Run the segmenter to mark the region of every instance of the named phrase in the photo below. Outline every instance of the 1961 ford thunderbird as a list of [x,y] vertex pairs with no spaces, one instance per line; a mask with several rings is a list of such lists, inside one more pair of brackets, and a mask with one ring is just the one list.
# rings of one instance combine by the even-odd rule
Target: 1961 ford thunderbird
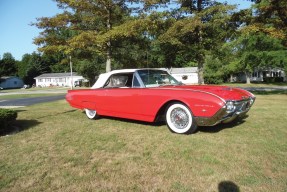
[[242,89],[223,86],[193,85],[184,85],[171,76],[167,71],[155,69],[128,69],[124,70],[117,70],[106,73],[100,75],[97,81],[91,89],[75,90],[69,90],[65,98],[72,107],[84,110],[89,119],[95,119],[101,116],[107,116],[137,120],[149,122],[161,121],[165,120],[170,130],[175,133],[186,134],[195,132],[198,126],[212,126],[221,123],[227,123],[241,118],[248,112],[255,100],[255,96],[251,93]]

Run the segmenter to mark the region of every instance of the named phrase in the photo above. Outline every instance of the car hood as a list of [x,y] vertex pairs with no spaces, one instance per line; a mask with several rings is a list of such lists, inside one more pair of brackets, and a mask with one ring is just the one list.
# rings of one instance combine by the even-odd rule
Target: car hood
[[249,98],[250,97],[255,97],[253,94],[243,89],[225,86],[221,86],[205,85],[179,85],[177,86],[163,86],[158,88],[161,89],[170,89],[183,90],[198,91],[216,95],[220,97],[225,100],[244,100]]

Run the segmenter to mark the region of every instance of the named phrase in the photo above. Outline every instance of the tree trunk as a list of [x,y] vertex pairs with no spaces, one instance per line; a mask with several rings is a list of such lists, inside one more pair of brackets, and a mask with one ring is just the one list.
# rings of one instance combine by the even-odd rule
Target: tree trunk
[[197,57],[198,71],[198,84],[204,84],[204,55],[203,50],[202,39],[201,28],[199,28],[198,31],[198,53]]
[[[197,30],[198,46],[198,50],[199,52],[197,57],[198,69],[198,84],[204,84],[204,53],[202,52],[203,48],[202,39],[202,31],[201,27],[198,27]],[[202,11],[202,0],[197,0],[197,11],[200,12]]]
[[111,70],[111,61],[112,57],[111,55],[112,53],[111,48],[111,44],[110,40],[107,44],[106,60],[106,72],[110,72]]
[[[111,41],[110,39],[107,43],[106,58],[106,72],[110,72],[111,70],[111,66],[112,52],[111,45]],[[111,11],[109,7],[107,9],[108,14],[107,23],[107,27],[108,31],[110,31],[112,27],[111,22]]]
[[202,58],[198,60],[198,84],[204,84],[204,76],[203,71],[204,63],[202,59]]
[[250,84],[251,74],[251,73],[247,71],[245,72],[246,78],[246,84]]

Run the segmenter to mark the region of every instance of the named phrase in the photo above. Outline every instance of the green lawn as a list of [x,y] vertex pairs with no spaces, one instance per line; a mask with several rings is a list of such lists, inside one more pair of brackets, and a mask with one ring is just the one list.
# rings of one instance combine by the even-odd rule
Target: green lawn
[[18,119],[15,125],[18,129],[18,133],[0,137],[0,191],[157,191],[216,191],[220,188],[226,191],[231,188],[237,188],[241,191],[287,191],[287,131],[286,127],[287,95],[258,95],[255,104],[249,113],[249,117],[239,124],[227,125],[219,125],[215,127],[201,127],[197,133],[190,135],[182,135],[172,134],[165,125],[159,125],[109,118],[104,118],[94,121],[88,120],[81,111],[73,109],[63,100],[55,102],[35,105],[18,109]]

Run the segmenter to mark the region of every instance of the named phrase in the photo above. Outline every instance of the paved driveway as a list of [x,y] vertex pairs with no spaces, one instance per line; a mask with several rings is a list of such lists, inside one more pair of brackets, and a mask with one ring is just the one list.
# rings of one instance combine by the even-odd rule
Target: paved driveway
[[[48,102],[64,99],[67,91],[67,89],[54,89],[50,88],[52,89],[42,89],[44,90],[38,89],[22,89],[10,91],[5,90],[1,90],[0,92],[0,96],[5,95],[5,96],[10,95],[18,95],[31,94],[35,94],[36,97],[31,98],[11,99],[1,99],[0,97],[0,108],[14,108],[27,106],[39,103]],[[51,96],[37,97],[36,95],[39,94],[51,94]],[[53,95],[53,94],[57,94],[58,95]]]
[[67,89],[54,89],[50,88],[52,89],[42,89],[44,90],[38,89],[25,89],[13,90],[13,92],[5,90],[1,90],[0,92],[0,96],[5,95],[11,95],[28,94],[56,94],[60,93],[59,94],[63,93],[63,94],[67,93]]
[[64,99],[65,97],[64,93],[63,95],[48,96],[42,97],[25,98],[17,99],[5,99],[1,100],[0,98],[0,108],[15,108],[27,106],[39,103],[48,102]]
[[241,88],[252,92],[253,91],[283,91],[287,90],[287,86],[274,86],[270,87],[239,87]]

